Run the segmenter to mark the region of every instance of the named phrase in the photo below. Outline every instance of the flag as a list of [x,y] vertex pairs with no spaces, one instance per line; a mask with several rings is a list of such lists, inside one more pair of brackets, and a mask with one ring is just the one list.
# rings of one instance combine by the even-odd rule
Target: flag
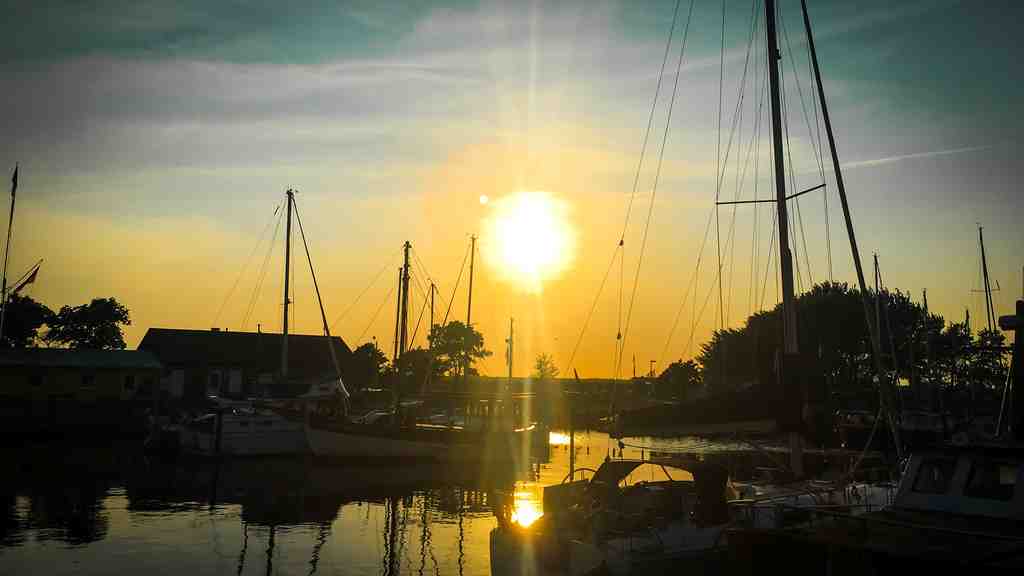
[[17,163],[15,169],[12,175],[12,183],[11,194],[13,200],[14,199],[18,184],[18,167]]
[[17,285],[11,293],[12,296],[17,293],[26,286],[35,282],[41,264],[37,264],[32,271],[21,283]]

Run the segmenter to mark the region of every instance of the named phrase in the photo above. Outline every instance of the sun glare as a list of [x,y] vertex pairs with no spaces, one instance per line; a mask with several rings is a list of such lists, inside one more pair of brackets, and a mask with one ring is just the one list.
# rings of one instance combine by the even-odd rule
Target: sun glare
[[540,508],[537,496],[532,490],[515,490],[513,508],[510,520],[522,527],[527,528],[537,521],[543,514]]
[[568,208],[565,202],[546,192],[522,192],[490,201],[490,214],[484,224],[487,241],[482,249],[487,260],[502,278],[529,292],[540,292],[545,282],[559,276],[571,264],[574,248],[574,232],[568,218]]

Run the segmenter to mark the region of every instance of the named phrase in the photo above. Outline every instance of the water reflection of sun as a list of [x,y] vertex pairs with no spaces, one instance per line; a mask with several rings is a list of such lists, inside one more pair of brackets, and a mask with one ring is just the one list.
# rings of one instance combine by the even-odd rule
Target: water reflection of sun
[[540,499],[535,486],[523,485],[517,484],[513,499],[513,506],[510,518],[512,522],[522,527],[529,527],[543,515]]
[[557,277],[568,268],[573,258],[575,235],[568,216],[568,208],[565,202],[546,192],[521,192],[489,202],[490,214],[484,221],[485,241],[482,250],[485,257],[502,278],[529,292],[540,292],[545,282]]

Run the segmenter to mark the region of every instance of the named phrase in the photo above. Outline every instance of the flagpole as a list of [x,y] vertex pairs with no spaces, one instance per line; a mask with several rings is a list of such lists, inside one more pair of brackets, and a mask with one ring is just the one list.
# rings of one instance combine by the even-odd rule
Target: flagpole
[[8,230],[4,254],[4,259],[2,275],[2,284],[0,284],[0,340],[1,342],[6,318],[7,294],[7,270],[12,232],[16,195],[16,191],[18,183],[18,166],[17,163],[12,176],[11,195],[11,199]]

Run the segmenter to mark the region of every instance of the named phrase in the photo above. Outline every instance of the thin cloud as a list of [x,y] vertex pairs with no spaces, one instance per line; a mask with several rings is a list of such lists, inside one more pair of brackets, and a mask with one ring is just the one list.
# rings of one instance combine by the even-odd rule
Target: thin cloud
[[950,149],[907,154],[853,162],[841,164],[844,169],[851,169],[876,166],[904,161],[905,160],[931,158],[965,153],[969,153],[991,149],[995,146],[991,145],[982,145],[980,146],[975,146]]

